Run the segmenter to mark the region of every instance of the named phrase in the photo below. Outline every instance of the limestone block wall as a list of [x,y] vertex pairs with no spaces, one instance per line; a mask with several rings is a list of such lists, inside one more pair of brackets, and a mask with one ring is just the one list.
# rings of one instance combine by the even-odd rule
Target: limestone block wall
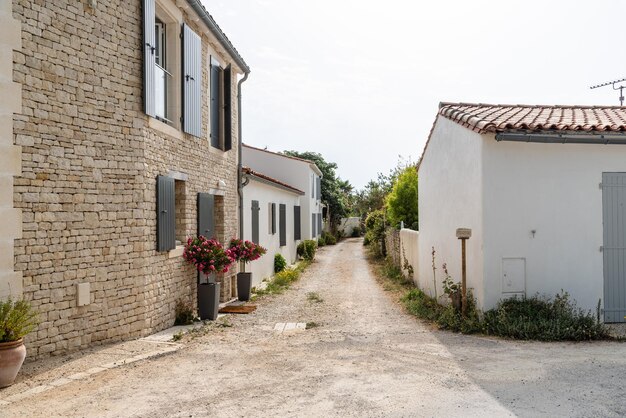
[[21,25],[19,20],[13,18],[11,2],[2,1],[0,5],[0,98],[0,163],[0,300],[10,296],[17,298],[22,297],[22,274],[14,270],[14,240],[21,237],[22,231],[21,210],[14,208],[13,195],[13,176],[21,174],[21,148],[13,144],[13,114],[21,112],[22,100],[21,84],[13,81],[13,53],[18,54],[21,48]]
[[[177,172],[186,174],[183,220],[186,234],[196,233],[196,192],[219,192],[222,204],[220,229],[225,239],[237,234],[236,152],[237,138],[233,138],[233,151],[210,150],[207,138],[189,136],[146,116],[142,104],[142,13],[140,0],[114,0],[98,3],[91,9],[87,1],[69,0],[50,1],[12,0],[13,19],[21,24],[21,50],[13,53],[13,85],[23,84],[23,105],[15,107],[13,142],[21,148],[22,174],[15,177],[13,200],[8,202],[23,212],[23,236],[15,241],[14,265],[18,276],[23,274],[23,294],[40,313],[41,325],[27,339],[30,358],[72,350],[94,344],[142,336],[173,325],[175,300],[182,297],[195,302],[196,271],[184,264],[179,251],[156,252],[156,176]],[[75,287],[80,283],[90,283],[90,304],[78,306]],[[223,300],[232,295],[231,280],[226,277]],[[5,147],[6,131],[0,131],[0,147]],[[223,180],[226,186],[217,191],[218,180]],[[206,70],[203,82],[208,87],[208,74]],[[0,170],[0,186],[6,184]],[[1,170],[12,166],[0,163]],[[210,40],[203,34],[203,44]],[[236,101],[236,84],[232,96]]]

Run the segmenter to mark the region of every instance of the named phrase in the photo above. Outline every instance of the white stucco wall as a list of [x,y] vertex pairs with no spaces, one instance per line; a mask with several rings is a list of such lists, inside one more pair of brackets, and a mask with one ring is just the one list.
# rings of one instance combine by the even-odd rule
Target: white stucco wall
[[361,217],[350,217],[348,218],[341,218],[340,223],[338,229],[343,232],[344,236],[349,237],[351,236],[353,231],[355,227],[361,227]]
[[409,276],[408,268],[405,270],[405,260],[413,269],[413,278],[415,280],[419,267],[419,232],[409,229],[400,229],[400,244],[403,251],[402,267],[405,277]]
[[[246,265],[246,271],[253,273],[253,286],[257,286],[263,279],[274,275],[274,256],[278,253],[282,254],[289,264],[293,264],[296,260],[296,249],[299,242],[294,240],[294,207],[300,204],[300,196],[286,190],[262,183],[252,178],[243,190],[244,204],[243,218],[244,224],[244,239],[252,241],[252,218],[251,203],[253,199],[259,201],[259,244],[267,249],[267,253],[259,259]],[[280,241],[279,204],[286,204],[286,246],[280,247]],[[276,233],[270,235],[269,210],[269,203],[276,203]]]
[[317,200],[313,192],[312,187],[315,181],[315,177],[319,177],[320,173],[315,171],[308,162],[294,159],[274,153],[245,146],[242,146],[242,159],[243,165],[249,167],[253,170],[283,182],[304,192],[306,194],[301,197],[302,239],[312,239],[312,214],[322,213],[322,209],[321,202]]
[[444,278],[442,263],[447,263],[449,272],[455,281],[461,281],[461,243],[456,237],[456,228],[472,228],[472,237],[467,244],[467,271],[468,287],[472,288],[480,303],[482,299],[482,281],[483,275],[482,256],[482,147],[482,136],[439,116],[419,168],[419,252],[415,279],[417,284],[428,293],[434,296],[434,289],[431,253],[433,246],[437,252],[435,256],[438,297],[443,293],[441,284]]
[[495,305],[502,294],[502,258],[525,258],[526,275],[525,291],[529,297],[536,293],[552,295],[563,290],[568,291],[582,309],[595,311],[598,300],[603,297],[603,255],[600,251],[603,241],[602,206],[602,191],[599,187],[603,172],[626,172],[626,147],[621,145],[551,144],[499,142],[491,135],[484,143],[483,163],[484,205],[485,304],[487,308]]

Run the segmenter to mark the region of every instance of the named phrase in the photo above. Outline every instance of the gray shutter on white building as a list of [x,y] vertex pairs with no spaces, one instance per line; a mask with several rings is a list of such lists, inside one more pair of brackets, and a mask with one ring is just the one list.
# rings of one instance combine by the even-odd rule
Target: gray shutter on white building
[[321,234],[323,229],[322,220],[322,214],[320,213],[317,214],[318,220],[318,233]]
[[211,61],[210,70],[210,142],[212,147],[221,148],[220,139],[220,128],[221,124],[220,119],[220,79],[222,70],[219,65],[216,65]]
[[312,237],[314,240],[317,236],[316,225],[317,223],[316,214],[312,214]]
[[143,92],[144,110],[147,115],[154,117],[156,116],[155,95],[155,66],[156,62],[155,53],[156,44],[155,23],[155,0],[143,0],[143,55],[144,59],[143,84]]
[[259,210],[260,212],[259,202],[253,199],[251,206],[251,230],[252,240],[255,244],[259,244]]
[[294,240],[300,240],[301,238],[301,210],[300,206],[294,206]]
[[276,233],[276,204],[274,203],[270,203],[270,232],[272,235]]
[[229,151],[232,147],[232,103],[231,66],[229,65],[224,69],[223,78],[224,104],[224,151]]
[[198,209],[197,215],[198,219],[198,234],[210,239],[215,237],[214,206],[214,195],[207,193],[198,193],[198,199],[197,203]]
[[184,132],[191,134],[197,137],[202,137],[202,57],[201,38],[187,25],[183,23],[183,126]]
[[317,200],[321,200],[321,177],[317,177],[316,179],[317,181],[316,194],[316,198]]
[[164,176],[157,176],[157,251],[168,251],[176,247],[175,236],[175,179]]
[[284,204],[280,204],[279,207],[279,245],[281,246],[285,246],[286,244],[286,205]]

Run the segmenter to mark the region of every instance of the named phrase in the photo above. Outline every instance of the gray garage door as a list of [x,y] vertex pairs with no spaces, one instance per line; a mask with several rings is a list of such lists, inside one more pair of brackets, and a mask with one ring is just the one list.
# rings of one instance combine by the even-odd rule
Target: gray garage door
[[602,185],[603,207],[603,233],[604,277],[604,318],[607,323],[625,322],[626,310],[626,173],[603,173]]

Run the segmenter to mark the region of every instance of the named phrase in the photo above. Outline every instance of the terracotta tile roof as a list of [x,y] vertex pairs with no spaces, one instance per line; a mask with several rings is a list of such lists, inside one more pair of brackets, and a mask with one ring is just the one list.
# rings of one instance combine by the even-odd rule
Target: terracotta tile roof
[[304,192],[292,186],[271,177],[255,171],[248,167],[241,167],[244,173],[258,178],[274,184],[300,195],[304,195]]
[[448,103],[442,102],[438,114],[479,133],[494,133],[514,130],[537,131],[583,131],[622,132],[626,131],[626,107],[580,106],[553,106],[531,105],[504,105],[457,103]]

